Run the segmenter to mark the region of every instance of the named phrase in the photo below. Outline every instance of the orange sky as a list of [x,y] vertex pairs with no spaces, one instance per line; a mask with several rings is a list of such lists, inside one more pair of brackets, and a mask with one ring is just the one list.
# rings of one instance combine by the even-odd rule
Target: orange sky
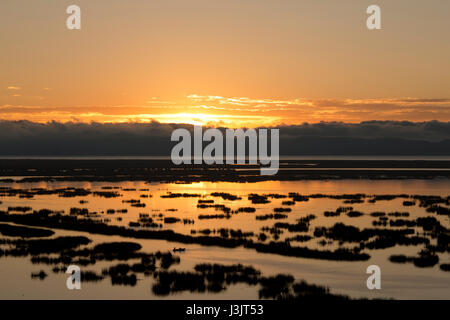
[[0,52],[0,120],[26,119],[32,121],[85,121],[114,122],[140,121],[181,122],[231,126],[262,126],[327,121],[358,122],[368,120],[450,121],[450,43],[448,39],[450,27],[450,2],[436,0],[424,1],[418,0],[376,1],[382,8],[382,30],[370,31],[365,27],[366,9],[374,1],[358,0],[339,1],[285,0],[235,0],[219,1],[201,0],[137,1],[76,0],[82,11],[82,31],[70,31],[65,28],[66,7],[74,1],[37,1],[17,0],[0,2],[0,38],[2,45]]
[[217,126],[240,127],[273,126],[281,124],[297,124],[305,122],[335,121],[354,122],[373,120],[395,120],[424,121],[438,119],[442,121],[450,121],[450,99],[416,99],[412,98],[396,99],[302,99],[286,100],[254,99],[238,97],[228,98],[217,96],[208,96],[190,95],[182,102],[162,101],[154,98],[141,105],[93,106],[64,107],[56,106],[23,106],[5,105],[0,107],[0,118],[6,120],[24,119],[37,122],[46,122],[52,120],[64,122],[70,121],[95,122],[148,122],[155,120],[164,123],[187,123]]

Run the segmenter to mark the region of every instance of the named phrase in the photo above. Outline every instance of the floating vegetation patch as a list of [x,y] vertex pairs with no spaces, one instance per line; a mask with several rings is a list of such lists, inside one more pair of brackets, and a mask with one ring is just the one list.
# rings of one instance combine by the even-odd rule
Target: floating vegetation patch
[[412,263],[417,267],[423,268],[428,267],[432,267],[439,263],[439,257],[435,254],[429,251],[421,251],[417,257],[410,257],[403,255],[391,255],[389,259],[391,262],[396,263]]
[[259,286],[259,299],[288,299],[323,298],[344,300],[345,299],[350,299],[346,296],[331,294],[328,288],[309,284],[304,281],[295,282],[295,279],[290,275],[279,274],[271,277],[265,277],[257,270],[250,266],[236,265],[227,266],[216,264],[199,264],[194,267],[194,271],[165,271],[155,272],[154,276],[156,283],[152,286],[152,290],[155,295],[162,296],[181,292],[214,293],[225,291],[230,285],[234,285],[242,283],[251,286]]
[[201,195],[200,194],[182,193],[176,193],[168,192],[167,194],[159,196],[162,198],[186,198],[201,197]]
[[265,204],[270,203],[267,196],[255,194],[249,194],[248,197],[248,201],[249,199],[252,203],[253,204]]
[[223,199],[223,200],[227,200],[232,201],[241,200],[242,198],[232,194],[221,192],[214,192],[216,193],[211,193],[211,196],[214,197],[219,197]]
[[165,224],[173,224],[181,221],[182,220],[176,217],[165,217],[163,221],[164,221]]
[[45,273],[42,269],[40,272],[34,273],[31,274],[31,278],[34,279],[44,280],[48,276],[47,273]]
[[293,210],[290,208],[285,208],[279,207],[281,208],[274,208],[274,212],[279,213],[286,212],[290,212]]
[[349,211],[348,213],[347,211],[347,216],[350,217],[354,218],[355,217],[359,217],[364,215],[365,214],[359,211]]
[[198,204],[210,204],[214,203],[214,200],[205,200],[199,199],[198,202]]
[[261,220],[276,219],[274,220],[286,219],[288,216],[286,214],[276,213],[274,214],[270,214],[255,216],[256,220]]
[[228,214],[229,213],[231,212],[231,209],[228,207],[222,204],[199,204],[198,203],[197,208],[202,209],[213,208],[216,210],[221,211]]
[[32,210],[32,208],[30,207],[24,206],[26,207],[17,206],[15,207],[8,207],[8,212],[27,212]]
[[209,219],[230,219],[231,217],[231,215],[229,214],[221,214],[207,215],[203,215],[203,214],[198,216],[198,219],[202,220]]
[[52,231],[47,229],[33,228],[26,227],[22,226],[12,225],[0,223],[0,233],[5,236],[16,237],[28,238],[37,237],[48,237],[53,235],[55,233]]
[[238,208],[235,212],[236,213],[243,213],[241,212],[248,213],[252,213],[256,212],[256,208],[252,207],[240,207],[242,208]]

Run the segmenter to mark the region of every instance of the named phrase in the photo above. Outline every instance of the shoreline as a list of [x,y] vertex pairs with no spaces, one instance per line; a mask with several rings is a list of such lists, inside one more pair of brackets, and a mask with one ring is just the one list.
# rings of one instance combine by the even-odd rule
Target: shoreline
[[231,182],[285,181],[310,180],[367,179],[371,180],[402,179],[450,179],[450,161],[444,160],[285,160],[280,162],[280,168],[278,174],[271,176],[260,176],[260,166],[247,164],[243,165],[175,165],[169,160],[149,160],[135,159],[131,160],[119,159],[76,160],[70,159],[0,159],[0,182],[21,183],[47,181],[106,181],[110,182],[121,181],[172,182],[183,182],[187,183],[200,181]]

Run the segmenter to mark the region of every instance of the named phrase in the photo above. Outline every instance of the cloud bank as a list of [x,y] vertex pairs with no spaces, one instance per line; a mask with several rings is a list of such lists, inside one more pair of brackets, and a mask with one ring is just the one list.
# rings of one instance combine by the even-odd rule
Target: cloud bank
[[[192,125],[182,124],[162,124],[157,122],[145,123],[95,123],[61,122],[37,123],[27,121],[0,121],[0,156],[168,156],[175,143],[170,141],[171,132],[178,128],[186,128],[192,131]],[[369,121],[358,123],[326,122],[310,124],[280,126],[280,155],[370,155],[374,156],[389,155],[450,155],[450,122],[429,121],[425,122],[391,121]]]

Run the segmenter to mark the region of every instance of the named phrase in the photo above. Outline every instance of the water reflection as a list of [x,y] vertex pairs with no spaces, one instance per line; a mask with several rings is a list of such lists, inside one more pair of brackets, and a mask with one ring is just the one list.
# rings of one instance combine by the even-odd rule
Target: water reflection
[[[253,183],[217,183],[205,182],[186,184],[148,184],[140,181],[111,183],[89,182],[42,182],[22,184],[2,184],[0,209],[3,221],[37,225],[64,228],[83,231],[98,233],[102,224],[101,234],[111,233],[132,238],[162,239],[232,248],[241,246],[262,253],[326,260],[367,261],[378,251],[386,252],[384,258],[387,263],[402,265],[412,265],[416,268],[431,268],[437,277],[445,278],[449,269],[449,210],[448,181],[433,180],[381,181],[345,181],[304,181],[288,182],[272,181]],[[133,273],[152,274],[157,282],[153,294],[166,294],[189,290],[185,288],[186,271],[159,273],[152,269],[154,265],[127,261],[142,258],[134,256],[123,259],[127,263],[108,267],[100,272],[86,270],[83,276],[87,281],[96,282],[109,277],[113,284],[136,285],[139,281]],[[2,257],[23,257],[25,242],[10,242],[17,237],[38,237],[41,229],[17,229],[11,225],[1,224],[0,229],[2,236]],[[84,250],[85,256],[69,261],[66,254],[60,258],[33,256],[32,263],[47,264],[58,262],[52,269],[55,273],[61,272],[67,261],[87,265],[103,260]],[[224,283],[208,283],[207,278],[195,293],[220,292]],[[46,279],[49,271],[37,270],[30,275],[35,279]],[[294,295],[294,282],[289,282],[289,294]],[[270,298],[280,297],[275,294],[266,293],[259,296]],[[236,281],[235,285],[250,284],[246,281]],[[172,290],[176,283],[180,284],[180,288]],[[33,220],[36,216],[40,217],[40,223]],[[5,248],[19,244],[19,248]],[[297,288],[306,286],[297,282]],[[73,258],[79,253],[71,252]],[[264,281],[257,280],[261,286]]]

